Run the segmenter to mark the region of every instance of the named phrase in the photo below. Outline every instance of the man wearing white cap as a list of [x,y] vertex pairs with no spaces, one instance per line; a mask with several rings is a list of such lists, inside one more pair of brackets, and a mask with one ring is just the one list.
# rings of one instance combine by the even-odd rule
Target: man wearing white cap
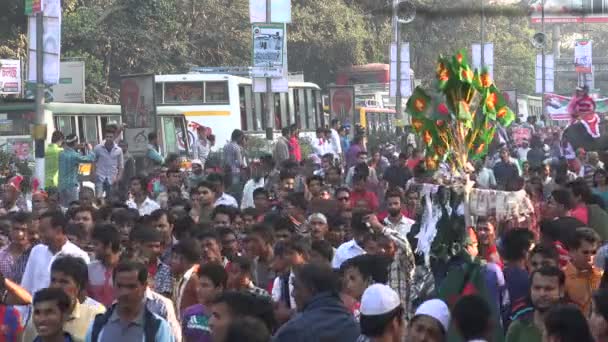
[[407,340],[409,342],[440,342],[445,341],[450,322],[450,314],[449,309],[446,303],[439,299],[432,299],[423,303],[419,306],[409,324]]
[[388,286],[383,284],[375,284],[368,287],[362,295],[360,309],[360,326],[362,335],[356,342],[370,341],[371,342],[402,342],[405,331],[405,323],[402,318],[404,309],[401,304],[398,294]]

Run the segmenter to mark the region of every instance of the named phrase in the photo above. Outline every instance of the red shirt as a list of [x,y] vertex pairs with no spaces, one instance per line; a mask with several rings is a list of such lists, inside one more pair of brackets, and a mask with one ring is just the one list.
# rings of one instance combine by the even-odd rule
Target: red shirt
[[294,156],[295,161],[299,162],[302,160],[301,151],[300,145],[298,140],[299,139],[294,136],[292,136],[289,140],[289,149],[290,155]]
[[492,244],[494,245],[489,246],[485,252],[485,256],[484,254],[482,258],[488,262],[494,262],[498,265],[501,270],[503,269],[504,265],[499,255],[496,245]]
[[377,211],[379,207],[379,202],[375,193],[368,191],[363,192],[359,192],[353,191],[350,197],[351,203],[351,207],[355,208],[359,202],[366,202],[366,205],[359,205],[359,207],[363,206],[373,211]]
[[588,224],[588,208],[583,204],[582,204],[571,210],[570,211],[570,216],[577,219],[586,225]]

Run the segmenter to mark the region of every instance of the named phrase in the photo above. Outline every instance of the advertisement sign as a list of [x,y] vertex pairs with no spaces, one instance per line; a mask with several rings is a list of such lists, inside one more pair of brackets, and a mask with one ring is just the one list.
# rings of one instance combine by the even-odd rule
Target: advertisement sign
[[[45,84],[58,84],[60,76],[60,58],[61,36],[61,9],[59,0],[45,0],[44,5],[43,30],[43,52],[44,56],[43,65],[43,80]],[[29,70],[27,80],[30,82],[36,82],[36,56],[37,52],[36,45],[36,18],[31,15],[28,19],[28,35],[29,39],[28,70]]]
[[530,128],[521,126],[517,126],[512,128],[512,137],[516,145],[519,146],[523,143],[524,140],[528,142],[530,142],[531,137],[532,135],[532,131]]
[[253,42],[252,63],[252,77],[283,77],[284,55],[285,24],[254,24],[252,27]]
[[494,79],[493,69],[494,61],[494,47],[493,43],[485,43],[483,49],[484,47],[484,55],[483,57],[484,61],[482,61],[481,50],[481,44],[472,44],[472,58],[473,68],[481,71],[484,66],[487,68],[491,78]]
[[[555,66],[554,61],[554,56],[551,54],[547,54],[545,57],[545,86],[544,91],[545,93],[554,91],[554,70]],[[543,92],[542,85],[542,55],[538,53],[536,60],[535,76],[536,84],[536,92],[540,94]]]
[[21,69],[20,60],[0,59],[0,94],[21,94]]
[[577,73],[592,73],[592,41],[587,39],[580,39],[575,41],[574,55],[575,57],[574,63],[575,65],[575,69]]
[[329,91],[330,95],[330,115],[332,119],[336,118],[340,120],[343,124],[352,124],[352,120],[355,114],[355,92],[354,87],[348,86],[343,87],[330,87]]
[[[412,94],[411,81],[410,51],[409,47],[409,43],[405,42],[401,42],[401,68],[400,70],[401,96],[409,96]],[[393,97],[397,96],[397,44],[392,42],[390,54],[391,59],[390,68],[390,96]]]
[[60,63],[60,75],[59,82],[51,87],[52,97],[54,102],[75,103],[85,103],[85,61],[69,61]]
[[36,14],[42,10],[42,0],[25,0],[24,12],[27,16]]
[[[276,23],[291,23],[291,0],[271,0],[271,22]],[[249,0],[250,16],[250,23],[257,23],[266,22],[266,0]]]
[[[571,101],[571,97],[562,96],[554,94],[545,94],[545,112],[549,115],[552,120],[561,121],[569,121],[571,118],[568,109],[568,105]],[[608,114],[608,98],[601,98],[599,99],[594,99],[596,104],[596,114]]]
[[542,22],[542,6],[544,1],[545,23],[608,23],[608,0],[595,0],[593,1],[587,0],[527,0],[531,11],[531,21],[538,24]]
[[123,76],[121,80],[120,97],[121,110],[123,122],[127,124],[127,128],[124,131],[124,135],[129,147],[129,151],[135,155],[144,155],[147,150],[147,133],[156,131],[156,116],[154,75],[145,74],[147,75],[131,75]]

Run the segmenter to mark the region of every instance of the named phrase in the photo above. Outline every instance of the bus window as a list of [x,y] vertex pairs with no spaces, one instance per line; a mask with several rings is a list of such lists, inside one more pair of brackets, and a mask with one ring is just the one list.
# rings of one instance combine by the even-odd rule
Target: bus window
[[163,104],[204,104],[203,89],[203,82],[172,82],[164,84],[164,95]]
[[[281,120],[282,126],[285,126],[289,124],[288,113],[287,106],[288,108],[287,101],[287,97],[288,99],[287,93],[279,93],[280,101],[280,106]],[[277,126],[276,129],[279,129],[283,127]]]
[[175,124],[174,117],[162,117],[163,130],[162,128],[163,136],[162,138],[163,142],[165,155],[168,155],[170,153],[179,153],[179,148],[177,138],[177,133]]
[[290,125],[294,123],[295,123],[295,105],[294,96],[295,92],[293,88],[289,88],[288,97],[288,121],[287,121]]
[[76,134],[75,126],[75,118],[77,117],[71,116],[56,116],[55,119],[55,124],[56,130],[60,131],[66,136],[70,134]]
[[242,86],[239,86],[239,104],[240,114],[241,128],[243,131],[247,131],[249,129],[248,122],[247,108],[245,90],[245,86],[240,85]]
[[306,89],[306,97],[307,115],[308,129],[315,129],[317,126],[315,122],[316,117],[315,116],[315,106],[313,94],[312,89]]
[[304,126],[308,125],[307,124],[306,112],[305,93],[304,89],[297,89],[293,91],[297,91],[298,95],[298,112],[297,110],[298,115],[296,119],[297,124],[298,122],[298,127],[305,128],[309,128]]
[[205,103],[221,104],[225,104],[229,103],[229,98],[228,81],[215,81],[213,82],[205,82]]
[[98,134],[97,120],[97,116],[81,116],[80,118],[83,122],[83,133],[85,141],[90,142],[98,142],[103,139],[99,139]]
[[245,91],[245,97],[246,119],[246,126],[248,130],[253,130],[254,125],[255,105],[254,101],[252,97],[253,93],[252,92],[251,86],[246,86],[244,87]]
[[281,107],[280,94],[278,93],[273,93],[274,105],[274,112],[275,118],[274,127],[277,128],[282,128],[283,126],[282,114]]
[[155,95],[156,101],[155,99],[156,104],[162,104],[164,103],[163,98],[164,100],[163,87],[163,83],[156,83],[155,86]]
[[253,122],[254,123],[252,129],[253,131],[257,131],[262,129],[262,118],[264,114],[263,99],[263,97],[261,93],[254,93],[255,104],[255,112],[254,110],[255,116]]

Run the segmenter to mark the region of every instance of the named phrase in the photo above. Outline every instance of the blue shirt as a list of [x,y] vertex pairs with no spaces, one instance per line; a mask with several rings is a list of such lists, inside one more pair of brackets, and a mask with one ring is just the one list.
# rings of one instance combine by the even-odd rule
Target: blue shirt
[[80,163],[94,162],[95,156],[92,152],[85,156],[76,151],[73,148],[67,147],[59,154],[59,174],[58,189],[60,190],[71,189],[78,186],[78,167]]

